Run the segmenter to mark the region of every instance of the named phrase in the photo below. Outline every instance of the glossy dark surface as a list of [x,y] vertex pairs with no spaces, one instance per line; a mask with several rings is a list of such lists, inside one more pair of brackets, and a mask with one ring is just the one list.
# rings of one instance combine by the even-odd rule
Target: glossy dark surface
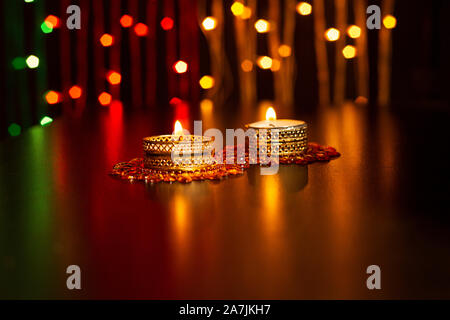
[[[95,117],[82,119],[59,119],[47,128],[37,127],[0,144],[0,298],[68,298],[257,299],[318,299],[450,298],[450,244],[448,144],[449,115],[443,112],[424,109],[393,113],[386,109],[371,110],[367,107],[350,105],[322,108],[312,113],[299,113],[310,125],[310,140],[336,147],[343,155],[336,161],[301,167],[281,167],[279,175],[262,177],[254,167],[243,176],[216,183],[196,182],[188,185],[174,184],[144,185],[115,180],[107,176],[112,165],[141,155],[141,137],[171,132],[174,118],[158,119],[156,114],[137,114],[127,117],[119,110],[105,110]],[[229,127],[260,119],[260,113],[226,117],[203,110],[204,127]],[[66,266],[77,264],[82,268],[82,291],[72,292],[66,289]],[[382,291],[369,291],[366,287],[366,267],[373,264],[380,265],[382,273]],[[200,116],[188,116],[184,119],[187,126]],[[294,116],[288,112],[281,116]]]

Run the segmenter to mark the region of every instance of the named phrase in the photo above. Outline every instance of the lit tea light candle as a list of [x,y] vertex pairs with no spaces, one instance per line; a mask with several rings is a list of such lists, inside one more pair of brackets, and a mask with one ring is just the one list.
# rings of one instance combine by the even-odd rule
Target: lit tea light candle
[[143,138],[144,162],[145,168],[151,169],[163,172],[170,171],[188,172],[201,170],[214,163],[213,152],[213,139],[210,137],[184,134],[184,131],[180,122],[176,121],[173,134],[169,135],[162,135]]
[[275,110],[271,107],[269,107],[266,112],[266,120],[255,122],[247,125],[246,127],[255,130],[258,141],[258,150],[260,150],[261,142],[265,143],[267,152],[271,151],[271,147],[275,147],[280,156],[289,156],[303,154],[307,149],[308,140],[307,137],[307,125],[305,121],[286,119],[277,119]]

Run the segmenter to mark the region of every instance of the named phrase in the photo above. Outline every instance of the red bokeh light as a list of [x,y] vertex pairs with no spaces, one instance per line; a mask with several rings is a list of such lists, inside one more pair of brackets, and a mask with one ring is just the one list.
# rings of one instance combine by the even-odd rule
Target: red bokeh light
[[171,30],[173,28],[174,24],[174,20],[168,17],[164,17],[161,21],[160,24],[163,30]]
[[113,46],[112,45],[114,41],[114,37],[108,34],[104,34],[100,39],[101,44],[105,47]]
[[120,25],[121,23],[122,27],[127,28],[131,27],[133,24],[133,18],[129,15],[125,14],[127,15],[123,15],[120,20]]
[[58,28],[60,26],[60,22],[59,18],[53,15],[50,15],[44,20],[49,23],[54,27],[52,28]]
[[45,98],[48,104],[57,104],[60,100],[60,94],[58,92],[54,91],[49,91],[45,96]]
[[74,85],[76,86],[72,86],[69,91],[69,94],[72,99],[77,99],[81,97],[83,91],[82,90],[80,86]]
[[106,106],[110,104],[111,104],[112,98],[112,96],[108,93],[104,92],[99,95],[98,100],[99,101],[101,105]]
[[113,71],[109,71],[107,75],[107,79],[110,84],[115,85],[120,84],[121,82],[122,77],[120,73]]
[[136,23],[134,30],[137,36],[143,37],[147,35],[148,33],[148,29],[147,25],[146,25],[142,23],[138,23],[137,25]]

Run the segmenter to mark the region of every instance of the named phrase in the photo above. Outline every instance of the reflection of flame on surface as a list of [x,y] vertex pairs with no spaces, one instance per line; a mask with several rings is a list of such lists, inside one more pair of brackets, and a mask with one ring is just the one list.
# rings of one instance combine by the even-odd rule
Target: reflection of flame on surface
[[266,112],[266,120],[275,120],[277,119],[276,114],[276,113],[273,107],[269,107]]
[[180,121],[177,120],[175,123],[174,130],[174,134],[178,136],[184,135],[183,134],[183,128],[180,122]]

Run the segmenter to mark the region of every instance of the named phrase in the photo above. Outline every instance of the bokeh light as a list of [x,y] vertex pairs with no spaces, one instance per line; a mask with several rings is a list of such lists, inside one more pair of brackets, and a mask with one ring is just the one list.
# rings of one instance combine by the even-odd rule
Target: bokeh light
[[69,91],[69,96],[73,99],[79,99],[82,95],[82,91],[81,87],[75,85],[71,87]]
[[13,59],[12,64],[13,68],[17,70],[21,70],[25,69],[27,65],[26,60],[22,57],[17,57]]
[[242,15],[244,11],[244,6],[241,2],[237,2],[237,1],[233,3],[231,7],[231,12],[232,10],[233,15],[238,16]]
[[53,121],[54,120],[50,117],[46,116],[42,118],[40,122],[41,126],[46,126],[52,123]]
[[346,45],[342,51],[343,55],[346,59],[351,59],[355,57],[356,55],[356,49],[355,47],[351,45]]
[[115,85],[120,84],[121,82],[122,77],[120,73],[113,71],[109,71],[107,75],[107,79],[110,84]]
[[391,29],[395,28],[397,24],[397,20],[394,16],[390,15],[386,15],[383,20],[383,24],[387,29]]
[[47,103],[51,105],[56,104],[60,102],[60,94],[58,92],[54,91],[48,91],[45,96],[45,101],[46,99]]
[[171,30],[174,26],[174,22],[172,18],[168,17],[164,17],[161,21],[160,24],[162,29],[166,31]]
[[120,20],[120,23],[123,28],[130,28],[133,24],[133,17],[127,14],[126,14],[122,16]]
[[296,7],[297,12],[301,15],[310,15],[312,12],[312,6],[308,3],[304,2],[300,2]]
[[272,59],[271,71],[275,72],[280,70],[281,66],[281,62],[277,59]]
[[265,33],[269,31],[269,29],[270,25],[268,21],[263,19],[260,19],[256,21],[254,26],[255,26],[256,31],[259,33]]
[[266,56],[262,56],[258,58],[257,62],[258,66],[262,69],[270,69],[272,66],[273,61],[270,57]]
[[253,70],[253,62],[247,59],[246,59],[241,63],[241,67],[244,72],[249,72]]
[[284,44],[279,47],[278,52],[281,57],[287,57],[291,55],[292,51],[291,47],[287,45]]
[[8,131],[11,136],[16,137],[14,136],[19,136],[21,133],[21,126],[15,123],[13,123],[8,127]]
[[325,33],[325,38],[329,41],[337,41],[340,37],[340,33],[338,29],[334,28],[329,28]]
[[50,15],[46,17],[45,22],[47,22],[51,24],[52,28],[58,28],[60,25],[60,19],[57,17],[53,15]]
[[354,38],[359,38],[361,35],[361,28],[355,25],[351,25],[347,30],[347,32],[349,36],[350,37],[356,39]]
[[251,8],[250,8],[246,6],[245,6],[241,15],[239,16],[240,18],[245,20],[251,18],[252,14],[252,12]]
[[112,101],[112,97],[109,93],[103,92],[99,95],[98,99],[99,103],[103,106],[107,106],[110,105],[111,101]]
[[216,27],[217,22],[215,18],[213,17],[206,17],[202,22],[202,26],[204,30],[208,31],[210,30],[214,30]]
[[100,39],[100,43],[105,47],[109,47],[113,45],[114,40],[113,36],[112,36],[108,34],[103,34]]
[[137,36],[142,37],[146,36],[148,33],[148,26],[142,23],[139,23],[135,25],[134,30]]
[[52,32],[53,30],[53,26],[50,22],[46,21],[44,21],[41,25],[41,29],[43,33],[48,34]]
[[188,64],[185,62],[181,60],[178,60],[173,66],[173,70],[177,73],[181,74],[187,72],[188,68]]
[[213,87],[215,83],[213,76],[205,75],[200,79],[199,83],[201,87],[201,88],[205,89],[209,89]]
[[39,67],[39,58],[34,55],[30,55],[26,60],[26,62],[27,66],[31,69],[34,69]]

